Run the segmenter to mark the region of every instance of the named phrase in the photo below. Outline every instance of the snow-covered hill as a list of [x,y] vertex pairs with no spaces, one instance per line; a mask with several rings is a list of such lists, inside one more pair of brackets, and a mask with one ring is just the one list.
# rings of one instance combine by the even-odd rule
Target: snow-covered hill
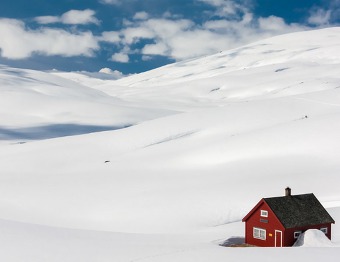
[[[0,162],[0,226],[0,242],[8,251],[0,254],[3,261],[25,261],[23,257],[10,251],[19,248],[32,261],[202,261],[249,260],[262,261],[263,255],[283,260],[288,258],[315,261],[320,257],[333,262],[340,254],[340,230],[336,224],[333,229],[334,248],[328,251],[321,249],[236,249],[231,250],[218,245],[230,237],[243,235],[243,226],[239,221],[260,198],[281,195],[288,184],[295,194],[313,192],[329,210],[336,221],[340,218],[339,164],[340,140],[340,28],[323,29],[280,36],[208,57],[178,63],[118,80],[89,79],[75,73],[41,72],[1,67],[0,88],[1,95]],[[67,131],[57,132],[49,127],[60,125]],[[73,130],[78,126],[85,126],[81,133]],[[96,132],[125,126],[130,127],[102,132]],[[56,255],[59,249],[65,252],[66,256]]]
[[164,110],[152,109],[145,105],[142,109],[127,101],[123,101],[116,97],[110,96],[102,92],[68,79],[63,78],[50,73],[21,69],[9,68],[5,66],[0,66],[0,116],[1,120],[0,127],[0,139],[17,139],[21,140],[30,139],[38,139],[55,137],[86,133],[98,131],[117,129],[135,124],[139,122],[165,115],[171,113]]
[[[111,84],[104,85],[103,90],[120,97],[134,101],[142,100],[151,103],[162,101],[163,105],[170,101],[172,106],[180,106],[185,102],[190,104],[189,111],[198,101],[201,106],[205,104],[213,105],[231,102],[273,98],[333,89],[339,86],[338,65],[340,61],[339,54],[340,41],[339,37],[339,28],[329,28],[323,30],[294,33],[275,37],[239,48],[219,53],[215,55],[173,64],[144,73],[119,80],[114,83],[125,87],[119,90],[108,88]],[[126,92],[126,87],[134,87],[129,88],[130,92]]]

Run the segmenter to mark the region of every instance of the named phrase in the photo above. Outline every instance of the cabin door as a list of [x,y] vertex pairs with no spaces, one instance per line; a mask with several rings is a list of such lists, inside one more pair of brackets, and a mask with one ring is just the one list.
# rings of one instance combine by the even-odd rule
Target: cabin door
[[282,231],[278,230],[275,230],[275,247],[282,247],[282,241],[283,243],[282,235]]

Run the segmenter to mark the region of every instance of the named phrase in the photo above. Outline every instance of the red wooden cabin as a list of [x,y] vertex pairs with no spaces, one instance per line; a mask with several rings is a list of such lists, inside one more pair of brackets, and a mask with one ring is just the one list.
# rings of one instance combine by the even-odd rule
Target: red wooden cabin
[[263,198],[259,202],[242,220],[245,224],[245,243],[252,245],[264,247],[279,247],[292,246],[295,242],[301,233],[309,229],[318,229],[324,232],[327,237],[331,240],[331,224],[336,223],[313,194],[291,195],[291,188],[286,188],[286,195],[282,197]]

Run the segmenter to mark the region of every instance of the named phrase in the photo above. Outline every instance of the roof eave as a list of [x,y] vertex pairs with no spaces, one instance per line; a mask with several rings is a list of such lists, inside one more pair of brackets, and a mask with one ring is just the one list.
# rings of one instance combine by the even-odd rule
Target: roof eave
[[263,197],[255,206],[242,220],[242,222],[246,222],[248,219],[262,203],[263,201],[264,203],[264,201]]

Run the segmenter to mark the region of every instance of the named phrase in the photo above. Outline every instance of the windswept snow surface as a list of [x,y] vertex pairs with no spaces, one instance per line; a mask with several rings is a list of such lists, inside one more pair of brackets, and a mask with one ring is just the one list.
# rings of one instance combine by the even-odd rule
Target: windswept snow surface
[[[340,220],[340,163],[340,27],[320,30],[283,35],[208,57],[178,63],[118,80],[92,79],[79,73],[42,72],[0,67],[1,110],[0,148],[0,242],[5,251],[0,252],[0,261],[242,261],[272,259],[283,261],[290,259],[338,261],[340,254],[340,228],[335,223],[332,234],[333,249],[308,248],[269,249],[257,248],[238,249],[218,246],[229,239],[242,237],[244,233],[241,219],[261,198],[281,195],[288,184],[296,194],[313,192],[328,209],[335,221]],[[64,124],[66,131],[56,132],[46,127]],[[73,131],[80,126],[85,126],[82,132]],[[110,128],[91,129],[86,126]]]

